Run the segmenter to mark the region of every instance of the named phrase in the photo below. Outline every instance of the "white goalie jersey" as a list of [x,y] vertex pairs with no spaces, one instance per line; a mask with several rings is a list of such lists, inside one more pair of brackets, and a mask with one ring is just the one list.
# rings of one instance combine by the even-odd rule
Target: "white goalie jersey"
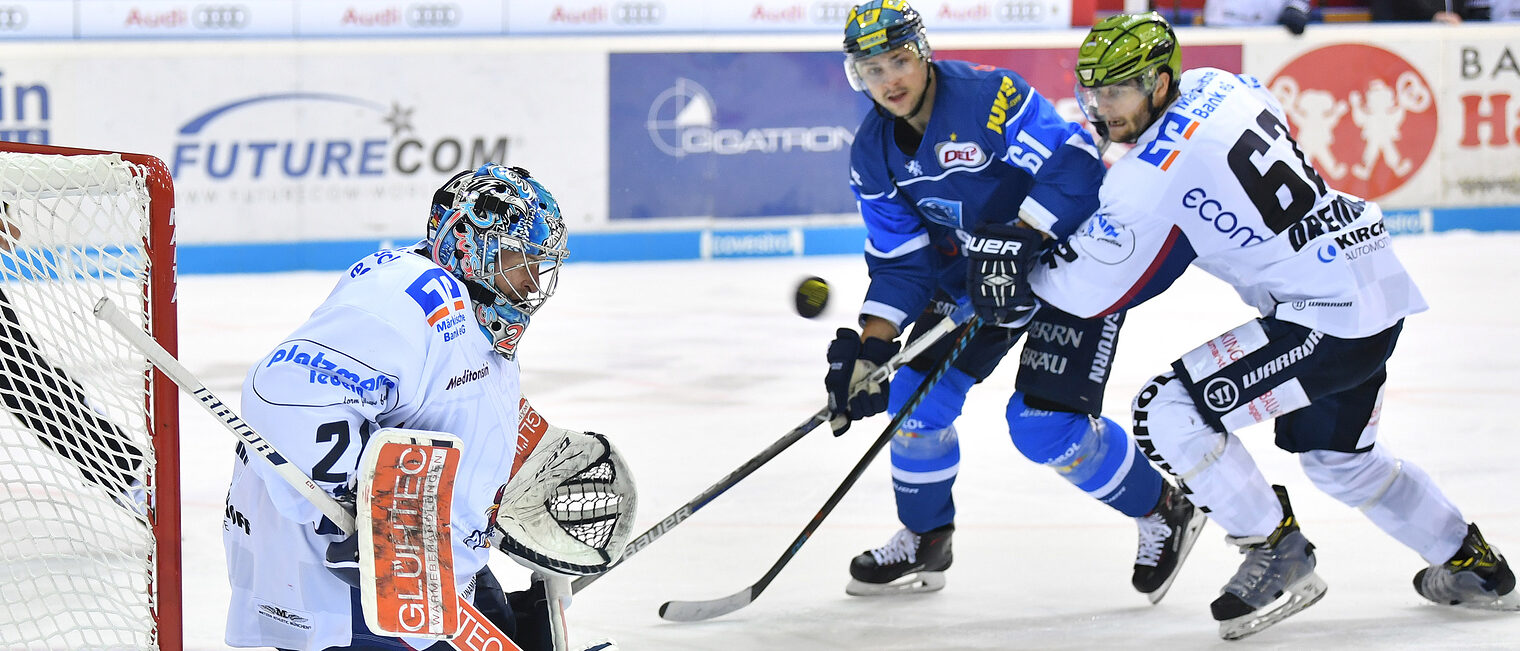
[[[455,578],[462,598],[471,598],[470,580],[487,561],[490,517],[496,491],[510,475],[514,461],[521,398],[518,365],[496,353],[471,313],[472,305],[461,282],[422,256],[401,249],[378,252],[355,264],[311,317],[249,372],[243,387],[241,412],[248,423],[329,494],[340,495],[354,473],[366,438],[378,427],[403,427],[452,433],[462,438],[464,454],[455,479],[451,521]],[[225,511],[224,540],[232,592],[225,639],[231,646],[317,649],[350,644],[354,617],[350,587],[323,566],[328,544],[344,536],[315,532],[322,515],[262,462],[239,450]]]
[[1368,337],[1427,307],[1424,299],[1393,252],[1377,205],[1329,188],[1291,137],[1280,105],[1256,78],[1202,67],[1181,74],[1180,96],[1110,170],[1100,190],[1100,207],[1067,243],[1046,254],[1030,277],[1038,297],[1067,312],[1087,318],[1130,308],[1163,291],[1191,264],[1231,284],[1246,303],[1271,316],[1342,338]]

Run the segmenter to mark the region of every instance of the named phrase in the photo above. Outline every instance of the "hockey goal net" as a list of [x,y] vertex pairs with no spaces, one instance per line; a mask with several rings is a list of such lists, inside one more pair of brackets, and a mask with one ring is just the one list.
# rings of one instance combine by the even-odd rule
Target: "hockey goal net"
[[0,142],[0,430],[0,649],[173,649],[181,648],[177,407],[176,388],[141,355],[91,315],[95,302],[107,296],[172,353],[176,348],[175,271],[172,182],[161,160],[148,156]]

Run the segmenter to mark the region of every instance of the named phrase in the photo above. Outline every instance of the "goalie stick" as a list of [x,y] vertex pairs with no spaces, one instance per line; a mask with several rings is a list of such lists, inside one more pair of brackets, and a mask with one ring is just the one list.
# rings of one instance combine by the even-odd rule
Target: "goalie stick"
[[[268,462],[283,479],[347,535],[357,534],[356,518],[292,464],[269,442],[254,430],[172,355],[138,327],[107,298],[101,298],[93,308],[95,316],[105,322],[148,358],[150,362],[196,400],[249,449]],[[418,635],[414,632],[384,630],[379,632],[398,637],[429,637],[445,640],[458,651],[521,651],[520,647],[508,638],[467,600],[457,598],[459,629],[446,637]],[[559,619],[553,625],[555,651],[566,651],[562,607],[552,607],[551,620]],[[551,604],[562,603],[564,589],[550,592]],[[452,583],[447,590],[453,592]]]
[[[830,420],[830,409],[825,406],[762,451],[628,543],[621,559],[607,570],[615,569],[631,556],[661,537],[822,424]],[[941,320],[867,377],[863,382],[883,382],[893,372],[927,350],[933,345],[968,319],[974,311],[969,304],[962,305],[947,318]],[[606,574],[602,573],[577,577],[571,584],[572,594],[577,593]]]
[[355,517],[276,450],[273,445],[255,431],[170,354],[137,326],[107,298],[101,298],[94,307],[94,314],[124,337],[177,385],[196,399],[198,403],[239,438],[244,445],[271,464],[275,471],[346,534],[353,534],[356,530]]
[[798,552],[802,546],[841,500],[878,454],[891,440],[901,425],[926,397],[932,387],[940,381],[981,326],[982,320],[973,314],[947,353],[933,368],[863,456],[803,530],[758,582],[727,597],[704,601],[669,601],[659,607],[659,616],[667,620],[685,622],[700,621],[730,613],[746,606],[754,601]]

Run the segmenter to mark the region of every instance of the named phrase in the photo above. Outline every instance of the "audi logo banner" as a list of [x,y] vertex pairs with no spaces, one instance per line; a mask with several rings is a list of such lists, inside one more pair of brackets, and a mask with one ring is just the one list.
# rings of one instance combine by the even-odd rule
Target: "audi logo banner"
[[[650,33],[666,34],[839,33],[852,7],[861,0],[423,0],[0,0],[0,38],[47,38],[51,39],[268,37],[277,38],[431,35],[531,35]],[[933,32],[1008,30],[1067,29],[1074,21],[1090,21],[1091,15],[1074,16],[1072,0],[916,0],[914,4]]]
[[74,14],[73,3],[36,1],[8,1],[0,0],[0,40],[16,38],[72,38],[74,34],[73,20]]
[[[819,33],[841,31],[854,2],[847,0],[752,0],[745,2],[715,2],[708,0],[513,0],[507,13],[507,34],[538,34],[646,32],[762,33],[767,32]],[[932,30],[955,31],[1025,29],[1067,29],[1072,23],[1072,0],[917,0],[914,4]]]

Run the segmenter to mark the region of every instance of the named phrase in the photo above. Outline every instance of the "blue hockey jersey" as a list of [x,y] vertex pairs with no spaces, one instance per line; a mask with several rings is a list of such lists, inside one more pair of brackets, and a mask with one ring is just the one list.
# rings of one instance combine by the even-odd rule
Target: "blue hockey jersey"
[[883,318],[903,330],[923,311],[938,286],[957,298],[965,296],[966,265],[963,245],[979,224],[1020,220],[1055,237],[1065,238],[1096,209],[1104,168],[1091,137],[1080,126],[1059,116],[1051,103],[1013,71],[958,61],[933,62],[937,89],[928,126],[914,153],[905,153],[897,143],[895,130],[912,128],[877,109],[868,114],[855,134],[851,155],[851,187],[868,231],[865,253],[871,280],[861,314]]

